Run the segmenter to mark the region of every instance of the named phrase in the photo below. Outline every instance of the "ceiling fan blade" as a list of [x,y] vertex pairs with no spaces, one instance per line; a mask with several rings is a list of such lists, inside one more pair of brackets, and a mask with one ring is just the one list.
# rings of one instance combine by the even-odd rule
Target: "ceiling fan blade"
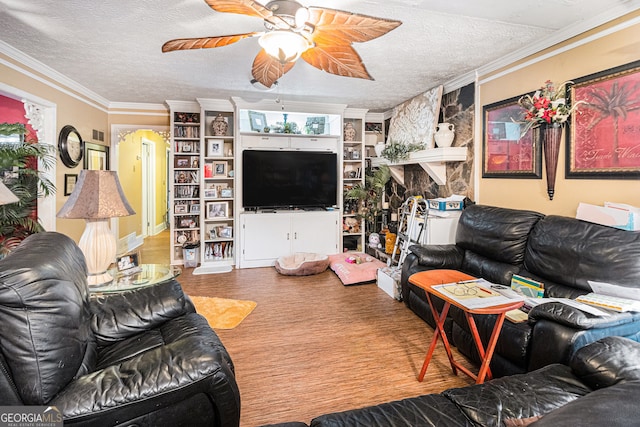
[[288,62],[284,64],[267,54],[265,50],[261,49],[254,60],[252,68],[252,76],[265,87],[270,88],[274,83],[294,66],[296,62]]
[[206,3],[213,9],[219,12],[242,14],[262,18],[274,26],[281,29],[290,29],[291,25],[280,17],[264,6],[262,4],[252,0],[205,0]]
[[219,12],[242,14],[250,16],[259,17],[265,19],[272,16],[273,14],[270,10],[266,8],[261,4],[252,0],[205,0],[206,3],[213,9]]
[[213,37],[176,39],[171,40],[163,44],[162,48],[162,52],[167,52],[179,50],[199,49],[208,48],[213,48],[226,46],[234,43],[240,40],[251,37],[259,36],[263,34],[263,32],[252,32],[250,33]]
[[345,44],[355,42],[365,42],[381,36],[401,25],[401,21],[379,18],[338,10],[315,7],[310,7],[308,22],[313,25],[315,29],[311,37],[316,44]]
[[309,49],[302,54],[301,58],[311,65],[326,72],[342,76],[374,80],[368,72],[357,52],[349,44],[328,45],[318,44],[313,48]]

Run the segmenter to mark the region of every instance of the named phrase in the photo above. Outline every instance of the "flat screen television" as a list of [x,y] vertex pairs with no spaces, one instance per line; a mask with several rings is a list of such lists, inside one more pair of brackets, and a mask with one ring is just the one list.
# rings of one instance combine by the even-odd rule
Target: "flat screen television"
[[337,154],[328,152],[288,151],[245,150],[242,157],[242,203],[244,208],[249,209],[284,208],[323,208],[335,206],[337,202],[338,187],[337,176]]

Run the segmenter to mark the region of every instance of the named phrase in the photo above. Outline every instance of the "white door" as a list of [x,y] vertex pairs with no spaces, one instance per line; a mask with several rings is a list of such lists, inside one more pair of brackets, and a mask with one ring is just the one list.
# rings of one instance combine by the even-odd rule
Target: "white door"
[[150,236],[154,234],[155,226],[155,193],[156,189],[155,180],[155,144],[149,140],[143,139],[141,148],[142,154],[142,192],[143,196],[142,201],[142,213],[141,217],[142,225],[142,233],[144,237]]

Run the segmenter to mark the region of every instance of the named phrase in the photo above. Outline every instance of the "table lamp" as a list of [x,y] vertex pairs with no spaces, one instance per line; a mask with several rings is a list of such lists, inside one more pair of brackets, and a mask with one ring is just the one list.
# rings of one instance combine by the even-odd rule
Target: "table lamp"
[[18,197],[7,187],[4,184],[0,179],[0,205],[4,205],[14,203],[19,201]]
[[79,242],[79,246],[85,256],[88,269],[88,286],[97,286],[111,282],[113,278],[108,271],[110,264],[115,261],[116,253],[116,240],[109,228],[109,218],[133,215],[135,212],[127,201],[115,171],[89,170],[82,170],[72,193],[56,216],[60,218],[79,219],[86,219],[86,227]]

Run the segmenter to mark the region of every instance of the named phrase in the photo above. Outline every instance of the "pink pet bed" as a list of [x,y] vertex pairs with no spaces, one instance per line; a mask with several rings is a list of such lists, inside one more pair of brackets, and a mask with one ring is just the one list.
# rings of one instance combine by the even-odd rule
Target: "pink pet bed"
[[330,262],[330,267],[340,279],[344,285],[351,285],[375,282],[377,270],[387,266],[383,262],[369,255],[362,253],[347,252],[329,256]]
[[275,263],[275,268],[280,274],[287,275],[301,276],[318,274],[324,272],[329,266],[329,256],[313,253],[294,253],[293,255],[283,256],[277,259]]

